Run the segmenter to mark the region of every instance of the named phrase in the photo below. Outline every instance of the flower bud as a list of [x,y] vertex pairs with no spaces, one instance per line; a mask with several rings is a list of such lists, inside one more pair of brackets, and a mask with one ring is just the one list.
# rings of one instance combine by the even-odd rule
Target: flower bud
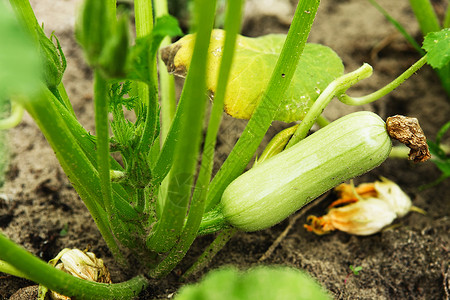
[[[62,80],[63,74],[66,68],[66,60],[63,52],[60,46],[58,39],[52,34],[49,39],[43,31],[41,27],[37,29],[39,39],[39,43],[40,53],[42,59],[43,65],[43,78],[46,85],[51,89],[56,89]],[[56,47],[51,39],[55,38],[57,46]]]

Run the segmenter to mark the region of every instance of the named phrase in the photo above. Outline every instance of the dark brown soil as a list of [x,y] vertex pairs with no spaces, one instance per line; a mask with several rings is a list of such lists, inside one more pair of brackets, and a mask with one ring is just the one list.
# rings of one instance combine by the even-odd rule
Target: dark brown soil
[[[303,224],[308,213],[320,215],[331,200],[331,196],[312,208],[298,220],[273,253],[262,263],[288,265],[304,269],[326,287],[336,299],[448,299],[449,254],[450,244],[450,212],[449,179],[430,189],[421,190],[420,187],[438,178],[440,173],[431,162],[416,165],[404,159],[388,159],[385,163],[371,172],[357,179],[357,182],[372,181],[381,175],[397,182],[411,198],[415,205],[427,211],[426,215],[412,213],[395,222],[397,226],[369,237],[359,237],[337,232],[321,237],[304,231]],[[130,278],[137,270],[121,270],[114,262],[91,217],[59,166],[54,154],[30,117],[26,115],[22,123],[8,133],[12,155],[5,185],[0,189],[0,229],[8,237],[42,259],[49,260],[65,247],[88,248],[105,260],[112,273],[113,281],[119,282]],[[339,1],[322,1],[309,41],[331,46],[342,58],[348,72],[357,69],[364,61],[374,66],[374,75],[351,90],[352,95],[366,94],[383,86],[420,58],[389,23],[366,1],[343,0]],[[402,114],[418,118],[428,138],[434,139],[438,129],[450,119],[450,102],[431,68],[425,67],[391,94],[374,103],[360,107],[348,107],[335,100],[325,111],[325,115],[332,120],[355,110],[372,110],[385,119],[389,115]],[[93,130],[93,116],[91,75],[73,38],[74,3],[79,1],[64,1],[60,2],[32,0],[39,20],[45,21],[46,31],[55,31],[60,40],[69,64],[64,81],[80,122],[89,130]],[[255,264],[288,225],[286,221],[270,229],[253,233],[238,233],[213,260],[208,269],[230,264],[244,268]],[[258,0],[247,2],[247,14],[243,28],[244,35],[255,36],[276,32],[287,32],[294,6],[288,1],[263,1],[265,5],[256,5]],[[152,282],[142,299],[167,298],[180,287],[177,276],[187,268],[214,237],[206,236],[198,239],[181,265],[166,279]],[[224,160],[246,123],[224,116],[223,131],[227,133],[220,137],[217,149],[217,164]],[[420,36],[416,22],[407,1],[378,1],[415,36]],[[0,299],[7,299],[20,288],[31,286],[32,282],[0,273]],[[285,124],[276,123],[270,130],[266,141]],[[351,275],[350,265],[363,266],[358,276]],[[446,7],[437,0],[439,12]],[[61,235],[61,229],[67,229],[67,235]]]

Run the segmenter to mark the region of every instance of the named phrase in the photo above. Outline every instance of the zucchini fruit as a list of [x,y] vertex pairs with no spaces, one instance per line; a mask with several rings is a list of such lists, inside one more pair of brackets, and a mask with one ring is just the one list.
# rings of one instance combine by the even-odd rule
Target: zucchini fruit
[[387,132],[385,122],[377,115],[371,112],[363,111],[347,115],[335,121],[304,139],[292,147],[274,156],[251,169],[237,178],[227,187],[222,196],[220,207],[225,220],[231,225],[243,231],[255,231],[270,227],[280,222],[309,202],[340,183],[365,173],[381,164],[388,156],[392,147],[391,140]]

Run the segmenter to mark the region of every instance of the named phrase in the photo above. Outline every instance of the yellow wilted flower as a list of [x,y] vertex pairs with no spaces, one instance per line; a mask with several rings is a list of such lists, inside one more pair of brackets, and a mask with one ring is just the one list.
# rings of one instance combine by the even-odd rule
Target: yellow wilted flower
[[[103,283],[111,283],[110,274],[102,259],[97,258],[94,253],[77,249],[69,249],[64,249],[53,259],[49,263],[59,269],[71,275],[85,280]],[[65,300],[70,300],[71,298],[59,294],[51,290],[50,296],[52,299]],[[62,261],[59,264],[58,261]]]
[[[395,218],[405,216],[409,211],[413,210],[424,213],[422,209],[412,206],[411,200],[408,195],[404,193],[396,183],[385,178],[381,178],[382,181],[377,181],[373,183],[365,183],[360,185],[356,188],[349,184],[341,184],[335,189],[340,196],[340,198],[331,204],[329,212],[325,215],[320,217],[310,216],[306,219],[311,223],[304,225],[306,229],[320,235],[325,234],[337,229],[351,234],[360,235],[370,235],[378,232],[383,228],[391,224]],[[348,204],[340,207],[334,207],[341,204]]]

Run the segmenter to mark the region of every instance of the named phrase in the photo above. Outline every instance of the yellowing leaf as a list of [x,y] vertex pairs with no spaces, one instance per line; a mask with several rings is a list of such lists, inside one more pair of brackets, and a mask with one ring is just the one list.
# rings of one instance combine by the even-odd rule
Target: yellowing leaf
[[[243,119],[249,119],[260,100],[268,83],[284,43],[285,35],[274,34],[256,38],[237,36],[236,49],[225,99],[224,110],[233,117]],[[331,81],[343,74],[343,65],[341,60],[335,52],[326,46],[315,44],[307,44],[302,55],[291,83],[284,96],[281,108],[274,119],[286,122],[302,120],[304,116],[312,104]],[[195,33],[184,37],[175,43],[161,50],[163,60],[166,64],[169,71],[184,78],[190,65],[195,39]],[[225,34],[223,30],[213,29],[209,51],[207,71],[208,72],[207,85],[208,90],[214,95],[216,88],[218,73],[222,56]]]

